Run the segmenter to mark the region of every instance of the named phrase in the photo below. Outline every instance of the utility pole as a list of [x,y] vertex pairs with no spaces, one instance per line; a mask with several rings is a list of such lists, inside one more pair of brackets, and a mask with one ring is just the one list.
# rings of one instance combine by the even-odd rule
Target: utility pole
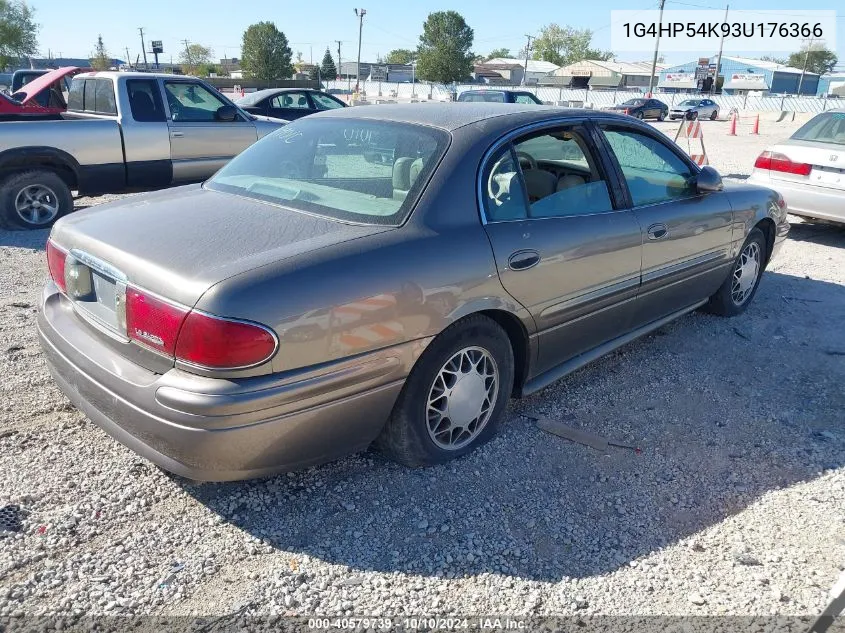
[[531,47],[531,43],[532,39],[536,39],[536,37],[526,34],[527,42],[525,50],[525,54],[524,69],[523,75],[521,83],[522,86],[526,85],[527,72],[527,68]]
[[648,93],[647,95],[650,99],[653,90],[656,71],[656,66],[658,57],[660,37],[660,31],[662,28],[662,19],[665,2],[667,0],[660,0],[659,13],[659,27],[657,35],[649,84]]
[[359,38],[358,53],[356,67],[356,88],[355,92],[359,94],[360,88],[360,66],[361,50],[362,36],[363,20],[366,13],[366,9],[360,8],[362,9],[354,8],[355,15],[359,17]]
[[[190,43],[188,39],[185,39],[181,41],[184,43],[186,52],[186,59],[185,57],[186,65],[190,68],[192,68],[192,62],[190,53],[189,44]],[[182,71],[185,72],[185,70],[183,67]],[[191,69],[190,72],[194,72]]]
[[[711,94],[716,91],[718,79],[719,78],[721,62],[723,50],[723,46],[725,37],[723,32],[720,42],[720,46],[719,51],[717,57],[716,67],[716,71],[711,88]],[[724,24],[725,22],[727,24],[728,13],[729,9],[729,5],[726,5]]]
[[800,76],[797,93],[797,96],[800,96],[807,65],[812,46],[813,41],[813,37],[810,37],[806,52],[801,74]]
[[342,76],[342,72],[341,51],[341,40],[335,40],[338,46],[337,50],[338,52],[337,78]]
[[148,67],[146,53],[146,49],[144,39],[144,31],[143,27],[139,27],[139,31],[141,39],[143,57],[145,70],[148,70]]
[[129,52],[128,47],[125,47],[126,57],[126,62],[131,68],[131,60]]

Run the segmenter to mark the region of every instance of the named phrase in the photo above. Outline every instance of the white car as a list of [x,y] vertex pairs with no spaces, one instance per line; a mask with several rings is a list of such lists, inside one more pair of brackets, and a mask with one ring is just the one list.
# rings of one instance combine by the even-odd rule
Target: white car
[[770,147],[758,157],[748,182],[769,187],[779,192],[785,199],[789,213],[799,216],[845,224],[845,108],[820,113],[800,128],[788,139]]

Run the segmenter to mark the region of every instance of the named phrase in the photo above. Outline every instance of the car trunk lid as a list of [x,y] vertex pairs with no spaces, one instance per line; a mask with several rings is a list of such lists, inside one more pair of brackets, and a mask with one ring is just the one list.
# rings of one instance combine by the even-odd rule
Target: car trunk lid
[[225,193],[206,190],[198,186],[188,186],[106,204],[67,216],[54,226],[51,241],[67,253],[65,271],[79,266],[78,287],[68,288],[68,293],[83,316],[112,336],[126,336],[125,305],[126,287],[137,287],[150,295],[189,309],[193,307],[205,291],[217,283],[240,273],[332,245],[388,230],[393,227],[348,224]]
[[793,163],[809,165],[809,174],[798,174],[775,170],[769,170],[770,178],[775,181],[801,182],[824,188],[839,190],[845,190],[845,145],[820,143],[795,139],[790,139],[772,147],[767,151],[785,156]]

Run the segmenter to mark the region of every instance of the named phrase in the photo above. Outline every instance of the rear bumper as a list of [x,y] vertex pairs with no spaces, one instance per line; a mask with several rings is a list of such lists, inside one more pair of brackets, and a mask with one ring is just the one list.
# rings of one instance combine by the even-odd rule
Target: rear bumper
[[761,175],[753,171],[747,182],[764,186],[777,191],[784,197],[789,213],[799,216],[845,223],[845,190],[839,190],[774,179],[766,175]]
[[74,405],[119,442],[165,469],[179,475],[200,481],[223,481],[259,477],[321,463],[365,449],[379,433],[392,408],[408,372],[428,341],[416,341],[313,368],[238,380],[201,377],[176,369],[157,375],[113,352],[73,311],[69,301],[49,282],[43,294],[38,323],[39,339],[56,382]]

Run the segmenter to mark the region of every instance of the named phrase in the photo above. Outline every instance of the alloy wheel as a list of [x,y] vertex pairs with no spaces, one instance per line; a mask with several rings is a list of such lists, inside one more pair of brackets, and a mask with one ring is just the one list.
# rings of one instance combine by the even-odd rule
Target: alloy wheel
[[761,258],[761,250],[758,242],[750,242],[743,249],[736,263],[733,273],[731,288],[731,299],[735,305],[740,306],[746,302],[754,290],[760,270]]
[[430,439],[441,449],[451,451],[459,450],[477,438],[488,422],[495,406],[499,387],[499,369],[492,355],[482,347],[467,347],[454,354],[442,367],[435,378],[429,392],[427,406],[427,427]]
[[15,210],[19,218],[29,225],[42,226],[53,220],[59,214],[59,202],[56,193],[46,185],[34,184],[25,187],[20,190],[15,198]]

